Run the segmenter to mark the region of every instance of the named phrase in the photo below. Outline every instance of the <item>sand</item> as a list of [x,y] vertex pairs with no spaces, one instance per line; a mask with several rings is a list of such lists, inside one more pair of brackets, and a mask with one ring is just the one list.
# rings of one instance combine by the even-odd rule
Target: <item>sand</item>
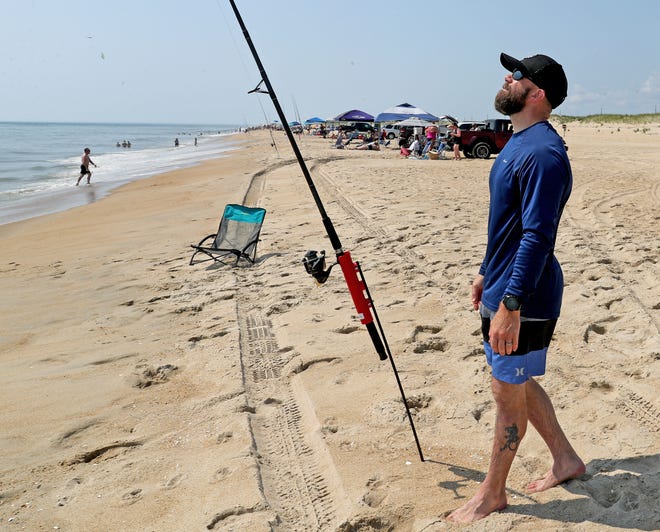
[[[490,160],[403,160],[392,148],[381,152],[332,149],[332,140],[304,137],[300,144],[327,210],[345,247],[362,266],[410,405],[425,461],[420,460],[389,361],[380,362],[355,312],[338,267],[325,285],[316,286],[300,262],[307,249],[332,251],[310,193],[283,134],[276,135],[277,152],[264,132],[247,134],[230,157],[128,184],[92,205],[0,227],[0,530],[339,530],[343,531],[526,530],[654,530],[660,528],[659,274],[660,126],[591,126],[572,123],[565,134],[576,183],[561,225],[556,251],[566,279],[563,311],[551,348],[547,374],[540,379],[555,405],[561,424],[588,467],[585,477],[531,496],[524,487],[552,464],[543,442],[531,427],[520,448],[508,481],[509,508],[470,526],[445,523],[442,515],[467,501],[486,474],[495,414],[476,313],[471,310],[468,287],[484,254]],[[243,203],[268,209],[255,266],[188,265],[191,244],[214,232],[226,203]]]

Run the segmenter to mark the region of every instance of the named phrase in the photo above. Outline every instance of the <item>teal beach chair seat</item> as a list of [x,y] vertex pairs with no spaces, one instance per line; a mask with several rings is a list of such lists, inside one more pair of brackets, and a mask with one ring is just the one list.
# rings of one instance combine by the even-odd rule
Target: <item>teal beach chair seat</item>
[[[190,265],[211,260],[224,263],[224,259],[230,256],[236,256],[235,265],[243,258],[254,264],[256,257],[256,251],[260,233],[266,212],[264,208],[254,208],[236,204],[228,204],[224,210],[217,233],[209,235],[201,240],[199,244],[190,246],[195,250],[190,260]],[[196,256],[201,253],[206,257],[195,260]]]

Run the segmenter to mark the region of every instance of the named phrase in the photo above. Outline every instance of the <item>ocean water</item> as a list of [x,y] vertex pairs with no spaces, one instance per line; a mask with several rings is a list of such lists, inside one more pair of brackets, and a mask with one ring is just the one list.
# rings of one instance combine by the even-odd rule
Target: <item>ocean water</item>
[[[95,201],[108,194],[112,189],[128,182],[178,168],[193,166],[203,160],[221,157],[233,146],[228,136],[240,129],[234,125],[121,124],[23,123],[0,122],[0,225],[66,209]],[[85,147],[89,147],[91,160],[99,167],[89,166],[92,172],[91,185],[86,185],[86,177],[77,188],[75,184],[80,173],[81,156]],[[120,147],[123,141],[130,141],[131,148]],[[179,140],[179,147],[174,146],[175,138]]]

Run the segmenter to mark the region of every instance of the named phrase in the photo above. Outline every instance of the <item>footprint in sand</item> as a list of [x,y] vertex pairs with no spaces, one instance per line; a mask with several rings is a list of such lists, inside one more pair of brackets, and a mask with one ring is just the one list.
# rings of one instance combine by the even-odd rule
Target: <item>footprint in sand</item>
[[408,343],[413,343],[419,339],[420,335],[429,334],[436,334],[441,331],[441,327],[434,325],[416,325],[413,331],[410,336],[407,340]]
[[482,417],[484,412],[492,405],[491,401],[487,401],[476,406],[471,412],[471,414],[476,421],[480,421],[481,417]]
[[425,393],[423,393],[416,395],[412,395],[407,398],[407,404],[410,409],[414,409],[421,410],[427,408],[430,404],[432,400],[432,396]]
[[413,349],[413,353],[422,353],[430,351],[438,351],[442,352],[446,351],[448,344],[446,340],[440,337],[431,337],[421,342],[417,342]]
[[82,484],[82,479],[78,477],[74,477],[67,483],[66,488],[69,489],[73,489]]
[[124,503],[129,505],[133,504],[142,498],[142,489],[136,488],[126,493],[121,497]]
[[64,506],[72,499],[68,496],[65,496],[58,499],[58,506]]
[[291,309],[299,305],[301,301],[295,300],[287,300],[289,301],[284,301],[270,306],[266,311],[266,316],[268,316],[286,313]]
[[350,334],[360,329],[360,327],[352,325],[346,325],[344,326],[333,330],[333,332],[340,334]]
[[[78,486],[82,484],[82,479],[78,477],[74,477],[66,483],[65,490],[67,491],[71,491],[75,490]],[[64,495],[59,498],[57,502],[58,506],[64,506],[70,502],[74,497],[71,495]]]
[[190,305],[186,306],[180,307],[171,312],[177,314],[196,314],[202,311],[203,309],[203,305]]
[[63,264],[60,260],[56,262],[49,265],[53,270],[53,271],[51,275],[52,278],[57,278],[62,276],[67,272],[64,268]]
[[122,454],[131,448],[140,446],[144,443],[140,441],[127,441],[123,442],[117,442],[88,451],[81,453],[70,459],[60,462],[61,465],[68,466],[85,463],[96,463],[116,457]]
[[133,376],[132,380],[133,380],[132,386],[138,388],[145,388],[156,384],[160,384],[168,381],[172,373],[178,370],[177,365],[166,364],[156,368],[150,367],[145,368],[138,374]]
[[224,480],[232,474],[232,470],[226,467],[222,467],[215,471],[213,475],[211,482],[214,483],[220,482]]
[[442,337],[437,335],[441,330],[441,327],[432,325],[417,325],[410,336],[406,341],[406,343],[413,344],[413,353],[423,353],[429,351],[436,351],[445,352],[448,346],[448,342]]
[[220,444],[225,443],[231,440],[233,436],[233,433],[229,431],[225,431],[218,435],[216,439],[216,442]]
[[164,489],[172,489],[178,486],[183,480],[187,476],[182,473],[181,473],[174,476],[167,481],[163,486]]
[[374,488],[369,489],[363,496],[362,499],[365,504],[370,507],[374,508],[378,507],[382,504],[385,499],[387,495],[387,491],[383,489]]
[[56,444],[61,445],[71,445],[77,438],[81,434],[97,425],[101,424],[101,421],[97,419],[91,419],[81,423],[74,427],[61,434],[55,441]]
[[584,343],[589,343],[589,338],[592,332],[599,335],[605,335],[606,331],[605,327],[599,324],[593,323],[587,327],[583,336]]
[[338,432],[339,428],[337,419],[333,417],[330,417],[325,419],[321,428],[321,432],[324,434],[334,434]]

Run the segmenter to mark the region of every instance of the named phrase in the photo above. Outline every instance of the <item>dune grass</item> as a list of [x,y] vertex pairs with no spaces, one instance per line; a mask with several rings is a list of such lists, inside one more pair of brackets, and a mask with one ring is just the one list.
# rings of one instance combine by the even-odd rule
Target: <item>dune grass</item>
[[553,114],[552,118],[556,120],[561,124],[573,122],[588,123],[601,125],[606,124],[626,124],[637,125],[655,123],[660,123],[660,113],[651,113],[647,114],[638,114],[634,115],[624,114],[598,114],[582,116],[576,116]]

